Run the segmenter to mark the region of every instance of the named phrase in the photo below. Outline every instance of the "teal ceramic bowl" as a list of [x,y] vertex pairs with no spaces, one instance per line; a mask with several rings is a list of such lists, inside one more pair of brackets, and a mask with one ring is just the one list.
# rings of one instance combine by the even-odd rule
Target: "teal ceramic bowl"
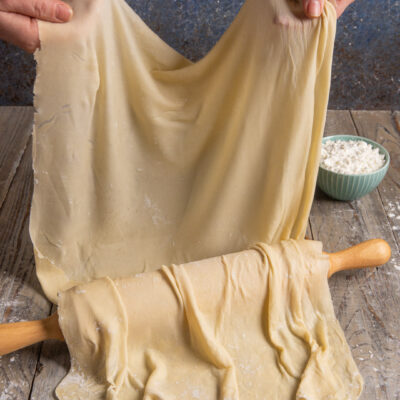
[[358,199],[369,193],[377,187],[384,177],[388,169],[390,161],[390,156],[386,149],[381,145],[369,139],[362,137],[350,135],[336,135],[323,138],[323,143],[329,140],[342,140],[347,141],[351,140],[364,141],[379,149],[379,152],[385,156],[385,165],[378,170],[371,173],[353,175],[336,173],[328,170],[320,166],[317,180],[317,184],[320,189],[329,196],[335,199],[348,201]]

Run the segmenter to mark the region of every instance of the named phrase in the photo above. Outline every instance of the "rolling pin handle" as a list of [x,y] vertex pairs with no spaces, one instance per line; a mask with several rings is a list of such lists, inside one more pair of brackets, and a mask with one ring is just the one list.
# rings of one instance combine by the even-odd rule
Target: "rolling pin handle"
[[17,350],[45,340],[51,339],[64,340],[61,330],[58,323],[58,315],[57,312],[47,318],[42,320],[22,322],[4,324],[0,324],[0,356],[13,352]]
[[330,267],[328,277],[332,276],[335,273],[343,270],[352,269],[357,269],[371,267],[376,267],[385,264],[390,260],[391,254],[391,249],[388,243],[382,239],[373,239],[371,240],[365,241],[349,248],[338,252],[329,254],[330,262]]

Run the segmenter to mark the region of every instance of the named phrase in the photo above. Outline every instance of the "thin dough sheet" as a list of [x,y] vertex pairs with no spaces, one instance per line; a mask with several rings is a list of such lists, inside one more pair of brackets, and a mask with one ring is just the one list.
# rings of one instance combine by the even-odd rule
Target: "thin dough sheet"
[[356,400],[362,391],[362,379],[353,360],[341,328],[335,317],[327,281],[330,257],[322,254],[321,242],[287,240],[273,245],[259,244],[249,250],[182,265],[175,265],[125,279],[103,278],[71,289],[61,294],[59,304],[60,323],[72,357],[72,369],[57,389],[59,400],[85,399],[132,400],[136,399],[235,400],[275,399],[280,400]]
[[322,17],[316,20],[302,19],[300,2],[281,0],[247,0],[232,24],[212,50],[200,62],[193,63],[171,48],[149,29],[123,0],[70,0],[75,15],[68,24],[39,23],[41,49],[35,53],[38,73],[35,88],[34,161],[35,183],[30,224],[30,232],[35,250],[38,277],[47,296],[57,303],[57,292],[77,284],[108,276],[113,279],[156,269],[161,265],[178,264],[243,250],[256,242],[275,243],[288,238],[303,239],[314,192],[330,82],[330,73],[336,22],[335,8],[327,1]]

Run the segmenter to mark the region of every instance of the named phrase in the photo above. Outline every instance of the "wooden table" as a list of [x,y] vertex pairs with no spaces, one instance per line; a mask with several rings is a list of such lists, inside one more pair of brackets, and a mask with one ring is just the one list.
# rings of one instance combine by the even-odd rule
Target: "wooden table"
[[[330,286],[337,316],[343,328],[355,359],[365,380],[365,386],[362,399],[400,400],[400,160],[400,112],[380,111],[329,111],[325,135],[342,133],[366,136],[384,145],[391,155],[391,166],[387,175],[377,190],[357,201],[349,202],[334,201],[317,191],[309,221],[309,237],[322,241],[326,251],[337,251],[370,238],[385,238],[392,248],[393,256],[391,261],[382,268],[360,271],[340,273],[330,279]],[[32,146],[31,134],[33,113],[32,107],[1,107],[0,112],[0,322],[10,322],[45,318],[51,313],[52,305],[46,300],[35,274],[33,253],[28,231],[32,184],[31,156]],[[60,342],[48,341],[0,358],[0,400],[41,400],[54,398],[54,389],[69,369],[69,357],[66,345]]]

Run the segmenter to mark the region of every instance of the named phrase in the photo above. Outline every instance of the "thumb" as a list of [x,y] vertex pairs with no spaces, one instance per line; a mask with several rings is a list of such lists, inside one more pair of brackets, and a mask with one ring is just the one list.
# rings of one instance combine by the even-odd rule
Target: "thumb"
[[312,18],[316,18],[321,16],[324,5],[325,0],[303,0],[303,5],[304,11],[307,17]]
[[72,8],[67,4],[59,0],[0,0],[0,11],[18,14],[34,18],[51,22],[66,22],[70,20],[72,16]]

